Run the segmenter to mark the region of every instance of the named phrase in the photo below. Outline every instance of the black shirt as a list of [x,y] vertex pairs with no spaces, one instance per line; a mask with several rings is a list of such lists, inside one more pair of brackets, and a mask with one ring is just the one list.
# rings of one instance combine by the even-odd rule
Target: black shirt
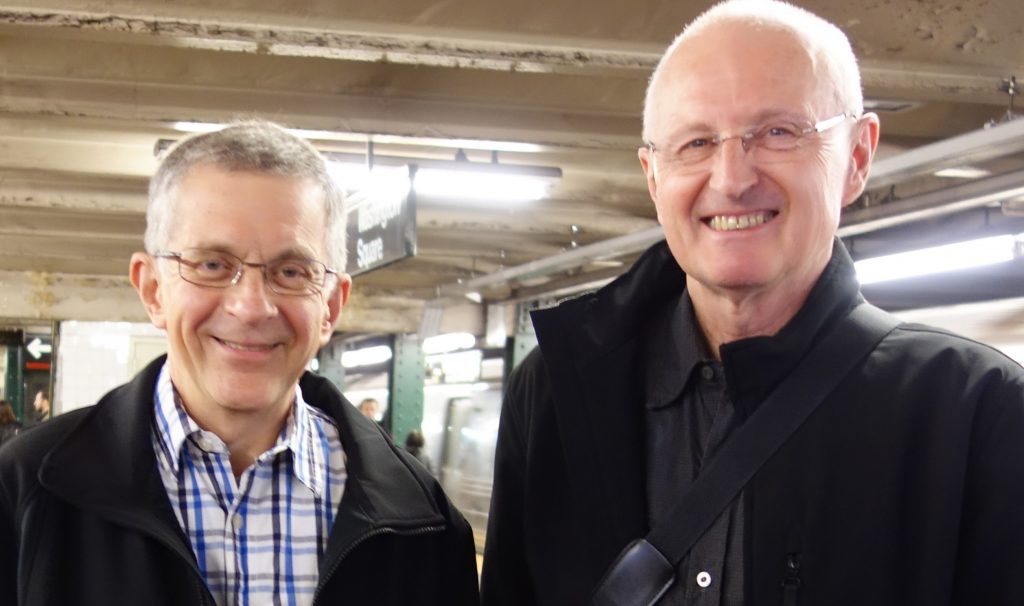
[[[647,352],[645,429],[646,433],[646,489],[648,500],[647,514],[650,526],[662,523],[679,497],[699,475],[703,462],[713,456],[745,417],[730,398],[722,365],[710,356],[694,316],[690,298],[684,293],[657,323],[648,340]],[[739,606],[743,604],[743,495],[731,503],[695,545],[677,569],[675,583],[661,600],[658,605]]]

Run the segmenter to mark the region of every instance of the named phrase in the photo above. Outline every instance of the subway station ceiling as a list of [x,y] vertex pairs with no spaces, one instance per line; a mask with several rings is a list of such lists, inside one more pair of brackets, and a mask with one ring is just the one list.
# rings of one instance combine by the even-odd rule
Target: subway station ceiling
[[[567,2],[533,0],[345,1],[54,0],[0,5],[0,316],[10,318],[144,320],[126,277],[129,255],[142,247],[146,185],[159,141],[183,137],[179,123],[222,123],[246,116],[262,116],[291,127],[321,131],[313,142],[324,151],[361,155],[372,140],[374,157],[448,161],[461,154],[471,162],[554,167],[563,174],[546,198],[532,202],[488,204],[421,195],[417,208],[418,255],[358,277],[342,331],[413,332],[421,323],[425,303],[449,296],[453,302],[472,290],[487,304],[549,296],[606,280],[624,270],[642,248],[628,239],[658,225],[636,160],[643,89],[658,56],[680,27],[708,6],[707,2],[650,0]],[[1006,79],[1018,77],[1024,90],[1024,4],[1018,0],[963,1],[807,0],[798,2],[843,27],[861,59],[866,96],[877,104],[882,126],[881,161],[1003,121],[1010,108]],[[957,213],[924,213],[897,227],[867,227],[848,237],[856,254],[868,254],[939,241],[953,232],[967,237],[1017,225],[1020,203],[1008,195]],[[942,167],[982,169],[982,178],[937,178],[926,170],[875,184],[845,223],[870,222],[900,200],[1024,170],[1023,144],[1012,141],[996,154]],[[1001,296],[1024,296],[1024,272],[971,281],[974,294],[998,282]],[[895,307],[921,306],[919,284],[907,292],[876,291]]]

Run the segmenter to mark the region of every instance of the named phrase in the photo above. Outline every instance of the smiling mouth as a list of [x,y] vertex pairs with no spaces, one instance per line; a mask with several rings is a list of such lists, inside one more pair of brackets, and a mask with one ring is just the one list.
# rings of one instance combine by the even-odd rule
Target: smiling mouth
[[703,220],[713,231],[735,231],[753,228],[764,224],[772,220],[778,215],[778,211],[763,211],[744,215],[731,215],[727,216],[719,215],[713,216]]
[[268,351],[274,348],[277,344],[246,344],[238,343],[214,337],[221,344],[233,350],[247,352],[259,352]]

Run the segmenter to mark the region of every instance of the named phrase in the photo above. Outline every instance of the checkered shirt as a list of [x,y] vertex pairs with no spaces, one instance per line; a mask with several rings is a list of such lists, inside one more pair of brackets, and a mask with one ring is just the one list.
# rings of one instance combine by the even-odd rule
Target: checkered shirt
[[200,570],[218,606],[311,605],[318,582],[318,566],[326,546],[346,480],[345,457],[334,421],[304,401],[297,385],[294,405],[274,446],[262,455],[235,481],[225,443],[213,433],[201,429],[186,412],[170,379],[169,367],[165,363],[156,386],[152,441],[163,483],[179,523],[191,542]]

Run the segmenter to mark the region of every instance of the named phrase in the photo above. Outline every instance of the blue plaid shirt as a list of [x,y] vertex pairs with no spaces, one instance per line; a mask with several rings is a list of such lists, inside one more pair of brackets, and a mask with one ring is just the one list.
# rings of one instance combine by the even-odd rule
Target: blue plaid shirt
[[202,575],[218,606],[311,605],[318,580],[318,566],[326,546],[346,480],[345,459],[336,426],[331,419],[305,402],[297,385],[295,403],[275,445],[261,456],[235,480],[226,446],[215,434],[201,429],[183,407],[171,382],[169,368],[165,363],[157,383],[152,441],[163,483],[179,523],[190,540]]

